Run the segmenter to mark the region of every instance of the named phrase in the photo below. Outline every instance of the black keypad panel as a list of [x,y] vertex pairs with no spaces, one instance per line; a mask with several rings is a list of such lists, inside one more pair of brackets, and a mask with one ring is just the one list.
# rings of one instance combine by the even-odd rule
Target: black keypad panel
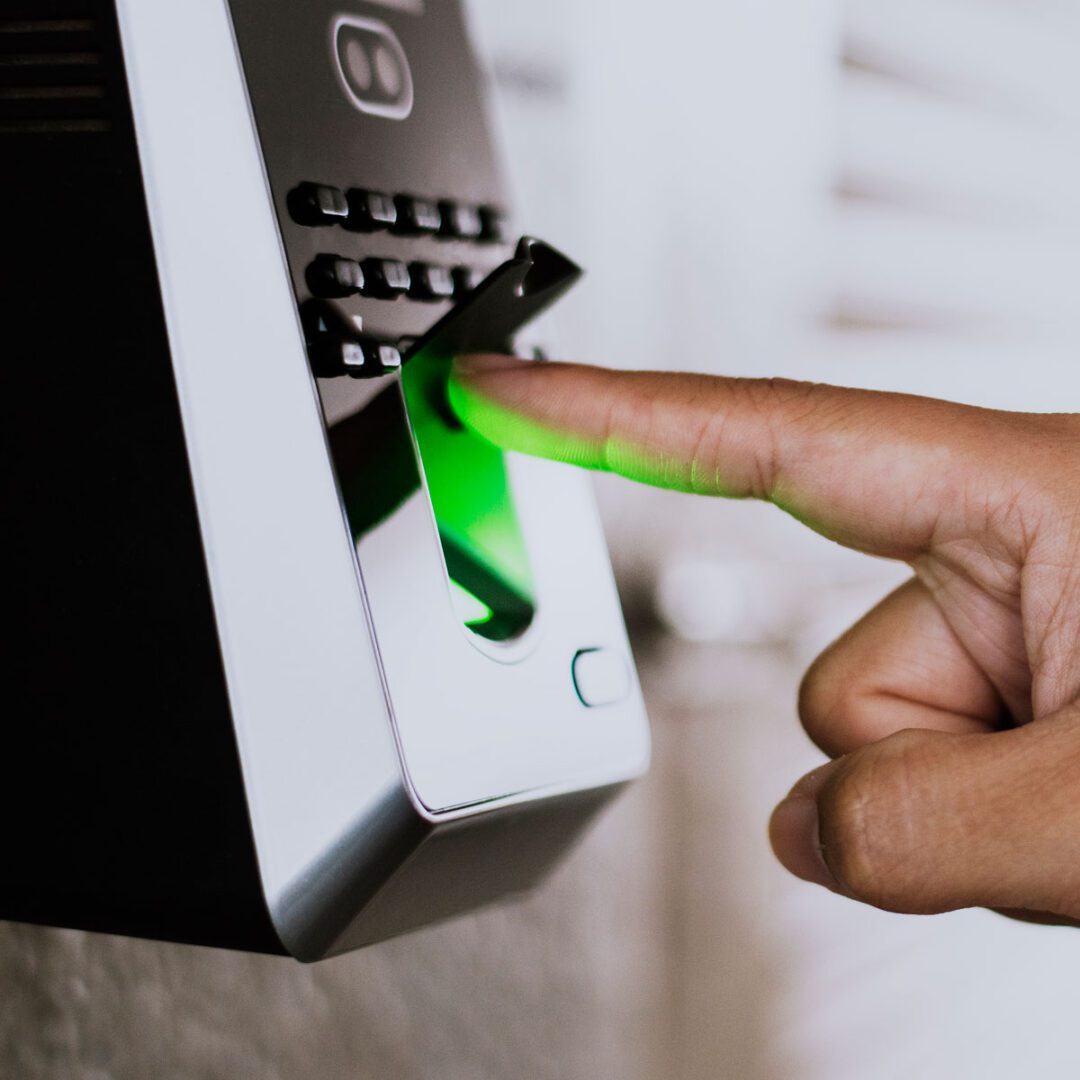
[[297,223],[308,226],[341,225],[356,232],[373,232],[390,230],[401,235],[434,235],[468,241],[502,241],[505,237],[505,225],[502,211],[496,207],[478,206],[446,199],[438,200],[404,194],[392,195],[360,188],[352,188],[345,192],[334,186],[304,181],[289,193],[288,204],[291,216]]
[[416,299],[433,301],[450,299],[454,297],[456,289],[453,274],[447,267],[415,262],[409,268],[411,280],[410,295]]
[[359,263],[355,260],[334,255],[327,254],[318,256],[310,266],[307,273],[307,282],[313,296],[329,298],[341,298],[364,293],[366,282],[365,275]]
[[314,335],[309,346],[310,357],[315,374],[320,377],[333,377],[345,375],[355,378],[368,378],[387,374],[401,368],[401,353],[395,346],[360,335],[341,335],[327,330]]
[[358,189],[351,189],[347,194],[348,214],[347,227],[359,232],[374,232],[395,227],[398,219],[397,207],[393,198],[388,194]]
[[482,207],[479,212],[482,224],[482,230],[481,239],[491,242],[501,242],[505,237],[505,217],[499,209],[492,207]]
[[397,211],[397,221],[393,230],[403,235],[436,234],[441,230],[442,218],[438,202],[409,195],[398,195],[395,200]]
[[349,210],[344,193],[337,187],[307,182],[301,184],[289,194],[289,208],[294,220],[303,225],[318,226],[341,224],[348,220]]
[[373,257],[364,260],[362,267],[365,279],[364,295],[382,299],[394,299],[409,292],[411,284],[411,277],[409,269],[404,263],[397,260]]
[[470,205],[446,200],[439,203],[442,220],[441,232],[445,236],[466,240],[478,240],[482,238],[484,230],[483,222],[479,208]]
[[303,279],[312,300],[306,302],[305,328],[313,370],[320,379],[347,376],[366,378],[393,372],[400,363],[400,342],[425,330],[447,304],[470,294],[489,273],[498,257],[491,245],[505,234],[502,214],[496,207],[459,200],[305,181],[295,186],[288,194],[289,215],[310,235]]

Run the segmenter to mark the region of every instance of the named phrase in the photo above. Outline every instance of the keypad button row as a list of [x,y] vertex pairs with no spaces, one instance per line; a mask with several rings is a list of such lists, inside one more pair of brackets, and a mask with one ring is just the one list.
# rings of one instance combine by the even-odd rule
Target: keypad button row
[[464,266],[453,268],[422,262],[405,263],[399,260],[373,257],[360,261],[326,253],[317,257],[307,269],[307,283],[313,295],[331,300],[357,295],[382,299],[394,299],[406,295],[416,300],[439,301],[460,298],[473,290],[483,278],[483,271]]
[[330,331],[324,331],[317,334],[309,343],[309,354],[313,372],[318,378],[331,378],[343,376],[360,379],[378,377],[400,369],[402,362],[400,350],[394,345],[362,335],[344,335]]
[[288,195],[289,214],[300,224],[310,226],[340,225],[353,231],[372,232],[385,230],[401,235],[433,235],[451,239],[474,241],[500,241],[504,236],[503,214],[495,207],[474,205],[446,199],[438,201],[404,194],[394,196],[357,187],[346,192],[332,186],[304,181]]
[[313,373],[320,378],[347,376],[354,378],[369,378],[388,374],[400,368],[402,361],[401,351],[398,346],[363,333],[360,319],[352,318],[329,300],[309,300],[302,305],[300,311]]

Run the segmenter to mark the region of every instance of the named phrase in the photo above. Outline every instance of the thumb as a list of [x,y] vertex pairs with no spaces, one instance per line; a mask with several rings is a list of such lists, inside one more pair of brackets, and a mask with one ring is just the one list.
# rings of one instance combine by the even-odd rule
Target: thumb
[[957,735],[907,730],[840,759],[806,776],[775,810],[769,827],[773,848],[783,865],[798,876],[874,906],[896,912],[927,914],[977,906],[1045,913],[1075,919],[1080,915],[1080,710],[1075,705],[1051,718],[1020,728],[992,734]]

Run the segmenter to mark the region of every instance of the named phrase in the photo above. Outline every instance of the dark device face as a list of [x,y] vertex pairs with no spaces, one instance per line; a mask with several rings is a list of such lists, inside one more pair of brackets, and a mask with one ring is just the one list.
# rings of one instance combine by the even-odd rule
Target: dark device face
[[[346,13],[336,4],[232,0],[234,19],[296,296],[306,333],[322,350],[347,348],[354,333],[372,349],[416,339],[506,256],[501,191],[485,117],[481,78],[471,56],[461,9],[457,3],[353,4]],[[319,388],[347,513],[357,542],[422,485],[402,406],[408,409],[439,527],[451,601],[470,630],[491,641],[508,641],[526,631],[535,613],[534,583],[502,456],[467,433],[447,413],[444,364],[423,362],[403,374],[404,403],[397,386],[346,378],[320,379]]]
[[[346,6],[325,0],[230,0],[237,37],[298,302],[302,305],[313,296],[311,269],[318,258],[333,254],[350,260],[393,259],[410,268],[411,289],[384,300],[374,282],[353,296],[332,298],[346,316],[363,316],[365,333],[390,342],[421,335],[449,305],[449,299],[424,288],[424,266],[483,275],[504,259],[511,249],[497,238],[504,199],[487,123],[481,76],[473,60],[460,3],[430,0],[425,4],[350,3]],[[351,208],[338,217],[306,213],[294,195],[303,184],[328,185],[350,198]],[[369,395],[344,381],[323,384],[331,424]],[[396,91],[400,111],[387,113],[378,73],[396,64],[397,74],[383,84]],[[357,92],[356,70],[367,74],[366,94],[377,110],[367,112]],[[365,197],[387,197],[392,205],[373,217],[363,204]]]

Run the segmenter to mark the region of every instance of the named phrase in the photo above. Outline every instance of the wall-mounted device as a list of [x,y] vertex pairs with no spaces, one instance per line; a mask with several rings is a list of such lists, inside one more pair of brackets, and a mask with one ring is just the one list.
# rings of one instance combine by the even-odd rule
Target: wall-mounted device
[[0,15],[0,124],[6,389],[5,776],[0,788],[0,918],[321,958],[454,914],[535,884],[617,789],[647,766],[649,734],[588,481],[570,469],[502,453],[458,424],[444,394],[451,355],[466,349],[508,347],[517,328],[576,279],[577,267],[542,243],[508,243],[508,211],[485,119],[484,95],[458,0],[191,0],[164,6],[137,0],[17,0]]

